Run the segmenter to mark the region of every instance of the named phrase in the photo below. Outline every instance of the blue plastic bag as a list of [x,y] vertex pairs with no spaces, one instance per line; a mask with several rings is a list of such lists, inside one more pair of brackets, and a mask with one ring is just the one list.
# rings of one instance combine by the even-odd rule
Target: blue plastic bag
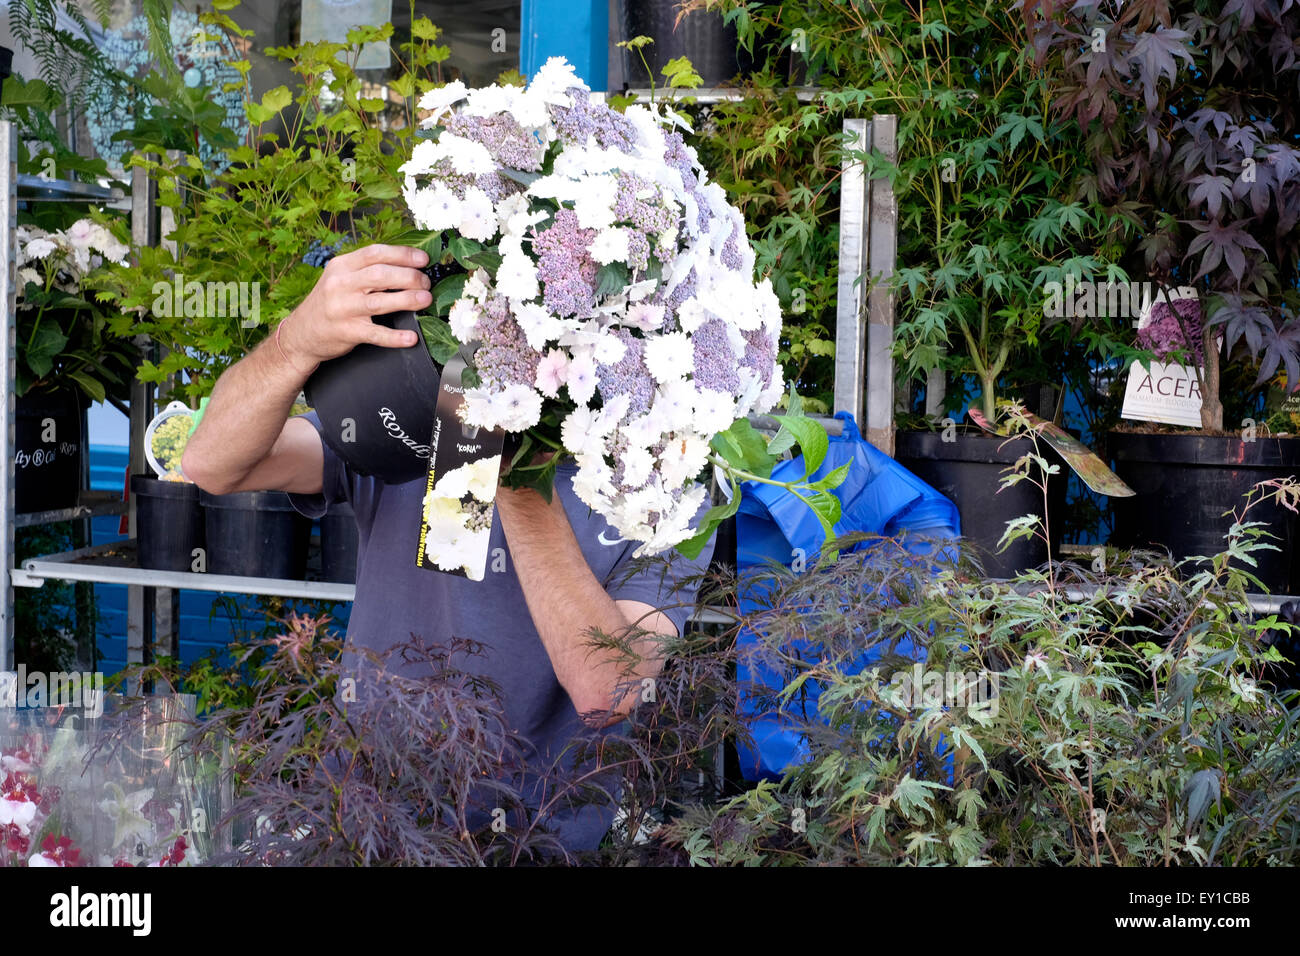
[[[852,463],[845,482],[833,492],[842,504],[842,516],[834,528],[836,536],[856,532],[892,537],[907,532],[904,542],[917,557],[929,557],[936,538],[953,538],[954,544],[941,546],[946,557],[955,559],[956,539],[960,534],[960,518],[952,502],[861,437],[854,420],[846,411],[835,416],[844,422],[841,436],[830,436],[828,453],[813,478],[820,478],[846,463]],[[770,567],[773,561],[789,568],[799,558],[811,565],[824,540],[821,525],[805,504],[782,488],[748,481],[737,515],[737,571],[741,578],[739,609],[742,615],[760,609],[762,593],[752,584],[745,586],[746,572]],[[748,780],[780,776],[786,768],[800,764],[809,757],[807,742],[795,723],[777,713],[761,711],[758,700],[742,700],[742,714],[753,737],[753,750],[743,744],[738,748],[743,773]],[[785,686],[785,677],[750,658],[746,651],[760,643],[758,636],[744,629],[738,638],[741,661],[737,675],[742,687],[759,686],[778,692]],[[780,481],[798,480],[805,472],[801,457],[777,465],[771,477]],[[810,681],[803,686],[803,718],[815,719],[818,687]],[[925,650],[904,640],[893,648],[895,653],[919,662],[925,659]],[[879,657],[879,650],[865,641],[863,654],[854,664],[855,671]],[[850,550],[873,547],[875,542],[863,541]]]

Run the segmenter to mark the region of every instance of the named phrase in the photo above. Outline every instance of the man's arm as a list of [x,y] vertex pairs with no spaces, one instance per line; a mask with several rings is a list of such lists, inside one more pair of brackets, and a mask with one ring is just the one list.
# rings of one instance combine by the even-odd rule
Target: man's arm
[[[613,723],[629,712],[640,696],[640,680],[657,675],[663,665],[660,636],[676,636],[677,628],[667,616],[638,601],[614,601],[596,578],[587,563],[557,493],[549,504],[533,489],[510,489],[503,486],[497,492],[497,508],[529,611],[556,674],[578,713],[602,724]],[[631,669],[616,653],[593,648],[591,643],[591,631],[613,636],[636,632],[632,647],[640,658]]]
[[429,261],[424,251],[400,246],[371,245],[330,260],[309,296],[283,321],[278,344],[273,335],[223,374],[216,384],[201,422],[186,445],[181,466],[186,476],[206,491],[219,494],[248,490],[278,490],[311,495],[321,491],[323,456],[319,435],[309,421],[287,418],[292,403],[319,363],[346,353],[362,342],[387,347],[412,347],[419,340],[413,332],[390,329],[373,323],[371,316],[427,307],[431,300],[428,278],[419,269]]

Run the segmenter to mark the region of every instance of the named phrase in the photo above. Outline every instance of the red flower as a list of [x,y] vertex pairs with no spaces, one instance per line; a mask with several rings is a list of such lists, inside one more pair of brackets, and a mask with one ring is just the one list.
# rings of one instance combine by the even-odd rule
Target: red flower
[[184,861],[188,844],[182,835],[176,841],[169,853],[160,861],[160,866],[178,866]]
[[24,835],[16,824],[0,825],[0,847],[21,856],[25,857],[30,847],[30,839]]
[[80,865],[80,850],[72,847],[72,842],[69,837],[63,836],[56,839],[53,834],[47,834],[41,844],[42,854],[59,866],[70,867]]
[[41,795],[35,788],[34,783],[30,776],[24,773],[12,772],[7,775],[0,787],[0,798],[16,802],[31,802],[39,805],[41,801]]

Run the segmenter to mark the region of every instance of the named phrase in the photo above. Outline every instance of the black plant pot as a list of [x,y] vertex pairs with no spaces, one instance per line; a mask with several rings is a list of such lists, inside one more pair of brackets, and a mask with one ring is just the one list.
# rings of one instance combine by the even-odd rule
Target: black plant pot
[[0,46],[0,97],[2,97],[3,91],[4,81],[10,77],[12,70],[13,50],[9,48]]
[[284,492],[243,492],[225,495],[215,495],[199,492],[204,512],[208,573],[299,580],[304,577],[312,522],[295,511]]
[[190,482],[164,481],[152,475],[132,475],[130,485],[130,492],[136,503],[137,517],[137,556],[140,567],[149,569],[186,572],[195,570],[196,550],[205,548],[205,521],[198,487]]
[[[677,14],[682,0],[622,0],[620,7],[623,39],[649,36],[654,42],[638,51],[625,51],[625,75],[630,86],[643,88],[650,86],[651,75],[655,86],[663,86],[665,79],[660,71],[670,60],[686,55],[707,88],[721,86],[752,65],[739,59],[737,32],[734,26],[725,24],[719,12],[692,11],[677,24]],[[646,70],[646,62],[650,68],[650,75]]]
[[[319,417],[325,442],[357,473],[376,477],[392,485],[424,478],[429,457],[440,374],[421,337],[416,346],[395,349],[363,344],[337,359],[322,363],[305,385],[305,397]],[[375,324],[421,333],[413,311],[374,317]]]
[[15,509],[17,513],[39,512],[76,507],[81,481],[84,447],[82,432],[82,398],[78,391],[67,387],[46,391],[31,391],[17,400],[15,416]]
[[[1300,474],[1300,438],[1258,438],[1251,443],[1235,437],[1112,432],[1108,437],[1117,475],[1135,491],[1134,497],[1114,499],[1115,526],[1111,542],[1117,546],[1167,548],[1177,560],[1196,555],[1211,556],[1224,550],[1233,518],[1226,512],[1243,507],[1243,496],[1256,482]],[[1274,539],[1265,539],[1281,551],[1261,550],[1252,553],[1259,567],[1250,570],[1274,593],[1300,594],[1300,567],[1296,563],[1296,545],[1300,537],[1300,517],[1273,503],[1253,508],[1248,519],[1265,522]]]
[[941,432],[898,431],[895,440],[895,459],[954,503],[960,514],[963,547],[973,550],[989,577],[1010,577],[1048,561],[1048,548],[1041,538],[1019,539],[999,554],[998,543],[1006,529],[1007,522],[1024,515],[1036,515],[1048,523],[1053,556],[1058,551],[1069,468],[1047,445],[1039,444],[1043,458],[1060,465],[1060,472],[1049,480],[1046,513],[1041,489],[1025,480],[1003,490],[1000,486],[1008,468],[1033,448],[1026,436],[1005,444],[1006,439],[981,435],[958,435],[955,441],[944,442]]
[[341,502],[333,505],[320,519],[321,566],[323,580],[330,582],[355,583],[359,542],[359,534],[353,510],[349,504]]

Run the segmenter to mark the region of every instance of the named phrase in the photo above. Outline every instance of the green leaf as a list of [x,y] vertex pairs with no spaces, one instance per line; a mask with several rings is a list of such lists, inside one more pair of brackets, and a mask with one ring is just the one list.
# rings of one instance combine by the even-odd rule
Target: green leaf
[[763,438],[746,419],[738,419],[726,430],[715,435],[711,445],[717,453],[735,468],[748,472],[762,478],[769,478],[775,459],[768,452],[766,443]]
[[842,514],[842,507],[839,499],[825,491],[819,491],[804,499],[821,523],[828,538],[834,534],[833,527],[840,519]]
[[676,550],[684,556],[693,560],[699,555],[714,533],[719,524],[737,512],[741,499],[741,491],[738,483],[733,478],[731,499],[726,503],[712,507],[703,517],[695,535],[678,544]]
[[630,284],[630,274],[625,264],[618,262],[613,262],[600,268],[597,273],[595,293],[598,297],[603,296],[614,295],[620,292]]
[[444,365],[459,351],[460,344],[453,334],[448,323],[439,318],[421,313],[417,318],[425,343],[430,355],[437,364]]
[[793,434],[803,453],[806,475],[811,475],[819,468],[830,446],[824,427],[807,417],[788,415],[773,416],[787,429]]
[[102,383],[90,376],[80,372],[68,372],[67,377],[79,384],[89,397],[96,401],[103,401],[106,396],[105,388]]
[[811,483],[807,486],[815,491],[828,491],[841,485],[846,478],[852,463],[846,462],[817,481]]
[[490,275],[494,277],[502,261],[502,257],[499,252],[493,249],[484,249],[469,257],[467,261],[477,266],[484,268]]
[[469,277],[465,272],[442,279],[434,289],[434,308],[437,315],[442,316],[448,312],[452,304],[463,295],[463,289]]

